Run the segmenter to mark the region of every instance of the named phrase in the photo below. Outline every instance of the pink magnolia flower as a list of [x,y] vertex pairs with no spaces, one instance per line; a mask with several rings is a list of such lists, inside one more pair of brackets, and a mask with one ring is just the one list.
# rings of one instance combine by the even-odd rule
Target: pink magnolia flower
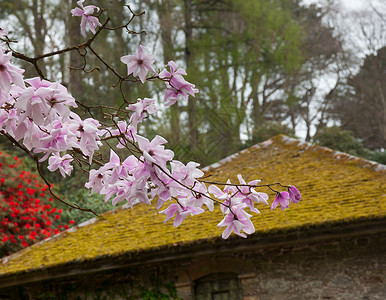
[[[231,197],[233,197],[237,192],[237,190],[235,186],[229,185],[225,185],[223,192],[221,189],[214,185],[210,185],[208,189],[209,193],[214,195],[216,199],[222,201],[223,205],[220,205],[220,208],[223,213],[223,214],[227,214],[229,212],[229,208],[227,206],[230,202]],[[240,204],[241,202],[240,198],[233,198],[232,201],[233,205]],[[226,183],[231,184],[230,180],[228,179]]]
[[81,32],[83,36],[86,36],[86,32],[85,29],[88,23],[90,31],[95,34],[96,30],[95,30],[97,26],[101,26],[102,25],[99,21],[97,17],[91,15],[93,14],[95,9],[98,11],[100,10],[98,7],[93,5],[83,6],[83,2],[86,0],[80,0],[76,3],[82,8],[77,7],[71,10],[72,16],[80,16],[82,17],[80,26],[81,28]]
[[109,179],[106,182],[110,184],[114,184],[121,178],[126,178],[128,177],[130,172],[134,170],[138,165],[138,159],[133,155],[131,155],[125,159],[125,160],[122,164],[118,155],[111,149],[110,150],[110,158],[108,162],[103,166],[100,169],[101,172],[105,172],[108,171],[110,175]]
[[[241,198],[243,203],[246,203],[250,209],[252,211],[256,213],[260,213],[258,209],[254,207],[254,202],[258,203],[262,202],[268,205],[267,201],[269,197],[266,193],[258,192],[256,192],[254,188],[247,186],[245,181],[239,173],[238,177],[239,181],[242,186],[237,187],[239,191],[236,195],[236,197]],[[261,181],[259,180],[253,180],[248,183],[248,185],[252,186],[256,185]]]
[[301,196],[299,190],[294,186],[292,185],[288,187],[288,191],[290,199],[292,203],[299,203],[300,199],[301,201]]
[[156,108],[154,104],[155,100],[153,99],[146,98],[142,99],[138,99],[136,104],[130,104],[126,109],[134,112],[131,116],[129,121],[132,125],[136,126],[139,122],[143,120],[146,115],[146,113],[150,115],[156,112]]
[[94,151],[98,150],[100,145],[100,137],[104,132],[99,129],[100,123],[96,119],[90,118],[83,120],[75,113],[71,112],[70,116],[71,120],[69,127],[71,131],[75,133],[79,140],[77,147],[84,153],[82,154],[89,156],[89,160],[90,164],[91,164]]
[[89,173],[89,181],[85,183],[85,187],[89,189],[91,189],[91,193],[100,193],[105,184],[104,179],[105,181],[106,176],[99,170],[92,169]]
[[23,121],[27,117],[31,118],[38,125],[46,125],[59,118],[64,121],[69,117],[70,113],[69,106],[77,107],[75,100],[68,92],[64,86],[57,82],[53,83],[36,77],[34,78],[25,80],[30,86],[19,91],[15,107],[22,111],[23,111],[20,121]]
[[156,163],[161,165],[161,167],[165,165],[167,161],[171,160],[173,158],[174,154],[172,150],[165,150],[163,144],[168,143],[163,137],[156,135],[154,139],[150,142],[147,138],[138,135],[136,136],[139,148],[143,151],[143,156],[145,160],[151,163]]
[[[70,114],[69,106],[72,107],[77,107],[75,100],[68,91],[66,87],[61,84],[57,82],[52,83],[46,80],[43,80],[38,77],[35,77],[30,79],[24,80],[36,91],[40,90],[45,91],[46,95],[44,98],[47,103],[49,108],[48,112],[44,112],[47,116],[50,122],[55,119],[57,119],[58,114],[64,122]],[[45,92],[39,92],[42,94]]]
[[214,209],[214,201],[210,199],[206,185],[203,183],[197,182],[194,187],[194,192],[190,194],[190,196],[187,201],[189,204],[195,207],[202,207],[203,204],[205,204],[209,210],[209,211],[213,211]]
[[[122,120],[124,121],[118,121],[117,124],[118,129],[110,129],[105,131],[105,133],[109,136],[115,136],[124,135],[127,140],[133,141],[137,133],[137,128],[136,126],[128,125],[126,121]],[[121,149],[126,147],[127,146],[127,142],[123,137],[119,137],[118,140],[119,141],[117,145],[116,144],[116,148]]]
[[278,192],[271,206],[271,209],[274,209],[280,204],[282,212],[284,209],[289,208],[290,198],[289,193],[287,192]]
[[181,162],[176,160],[171,161],[172,174],[173,178],[180,181],[189,186],[191,186],[196,182],[196,178],[200,178],[205,174],[199,169],[198,168],[199,164],[194,162],[188,162],[186,166]]
[[0,52],[0,93],[4,95],[5,95],[10,91],[11,87],[11,82],[23,88],[25,87],[22,74],[23,74],[24,70],[21,69],[16,67],[10,63],[10,58],[12,57],[12,53],[10,52],[6,54],[1,51]]
[[224,192],[218,187],[214,185],[210,185],[208,191],[210,193],[214,195],[217,199],[222,201],[224,200],[228,200],[230,196],[229,193],[225,192]]
[[174,75],[175,76],[178,75],[182,76],[183,75],[187,75],[185,69],[179,68],[177,68],[177,66],[175,62],[173,61],[169,61],[167,65],[168,66],[170,67],[170,72],[166,70],[164,70],[159,73],[159,77],[162,79],[168,79],[166,78],[172,79]]
[[[229,237],[232,231],[236,234],[242,237],[246,238],[246,234],[252,234],[255,230],[254,226],[250,219],[253,216],[243,210],[248,206],[245,203],[239,204],[232,206],[232,212],[227,213],[223,220],[216,226],[221,227],[227,226],[222,235],[223,238],[226,239]],[[240,232],[244,231],[245,233]]]
[[[67,123],[63,123],[59,120],[55,120],[44,128],[46,132],[41,131],[35,124],[35,127],[31,127],[31,129],[35,128],[36,133],[35,135],[32,131],[27,134],[24,139],[24,145],[35,148],[33,152],[38,153],[42,152],[45,153],[41,160],[45,160],[49,154],[69,150],[73,147],[77,147],[78,141],[75,133],[70,130]],[[36,137],[40,134],[39,138]]]
[[134,77],[139,77],[142,83],[146,82],[146,78],[148,71],[150,71],[156,74],[156,72],[153,68],[153,64],[155,60],[153,55],[145,55],[144,52],[144,47],[140,44],[138,51],[133,55],[129,55],[123,56],[121,57],[121,61],[125,64],[127,64],[128,70],[128,75],[133,74]]
[[173,105],[178,99],[180,95],[183,99],[187,99],[189,94],[194,97],[195,95],[198,91],[199,90],[195,88],[195,85],[188,82],[181,76],[174,76],[173,79],[166,83],[167,88],[165,94],[164,98],[165,106],[168,106],[166,107]]
[[73,170],[73,166],[69,164],[73,161],[73,158],[68,154],[65,155],[61,157],[59,153],[55,153],[49,158],[48,169],[52,172],[53,172],[58,169],[63,177],[67,176],[65,175],[70,175],[72,170]]
[[189,94],[194,97],[198,91],[193,84],[186,81],[183,77],[183,75],[187,75],[186,71],[181,68],[177,68],[175,61],[168,61],[170,62],[166,65],[170,67],[170,71],[164,70],[159,74],[159,78],[167,80],[166,84],[167,88],[165,94],[164,101],[166,106],[170,106],[174,104],[178,100],[179,96],[187,100]]
[[173,224],[174,227],[178,227],[184,221],[187,216],[192,215],[196,215],[205,212],[205,210],[201,208],[198,207],[186,206],[185,207],[181,205],[176,203],[172,203],[168,208],[164,210],[159,212],[160,213],[166,214],[165,223],[176,214]]

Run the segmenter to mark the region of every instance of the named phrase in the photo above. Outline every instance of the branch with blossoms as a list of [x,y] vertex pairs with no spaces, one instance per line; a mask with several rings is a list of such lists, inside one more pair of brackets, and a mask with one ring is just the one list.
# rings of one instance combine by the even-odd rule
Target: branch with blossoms
[[[298,203],[301,198],[299,191],[293,186],[284,186],[279,183],[259,185],[259,179],[246,183],[241,174],[237,176],[239,183],[220,183],[206,181],[198,163],[192,162],[185,164],[175,159],[173,151],[165,148],[166,140],[157,134],[151,141],[138,133],[138,127],[144,119],[157,111],[154,99],[146,98],[131,102],[126,99],[122,87],[125,82],[136,82],[144,84],[150,80],[159,80],[165,83],[164,106],[169,107],[181,99],[188,100],[189,96],[194,97],[198,90],[195,85],[185,80],[186,71],[171,60],[158,74],[154,67],[155,58],[140,44],[136,53],[122,56],[120,61],[127,65],[127,75],[123,76],[103,59],[93,48],[92,44],[102,30],[126,30],[128,34],[137,34],[129,29],[131,21],[143,13],[136,14],[128,7],[132,15],[129,21],[117,27],[108,27],[110,20],[108,16],[103,23],[100,19],[107,11],[92,5],[84,6],[82,0],[71,12],[74,17],[81,17],[80,28],[81,34],[86,37],[88,29],[93,34],[86,42],[32,58],[13,51],[5,29],[0,30],[0,120],[1,132],[15,144],[28,153],[36,162],[39,171],[43,161],[48,161],[48,170],[52,172],[59,171],[63,177],[70,176],[73,169],[73,164],[77,164],[89,175],[85,186],[90,192],[105,195],[105,202],[111,200],[114,205],[126,201],[132,209],[136,203],[150,204],[157,198],[156,209],[166,216],[165,222],[174,218],[173,225],[178,227],[188,216],[205,213],[204,204],[209,211],[214,211],[214,203],[219,203],[225,218],[217,226],[226,227],[222,234],[223,238],[228,238],[232,232],[243,237],[255,231],[249,212],[260,213],[254,204],[261,203],[268,205],[268,195],[255,189],[265,187],[277,194],[270,208],[274,209],[280,204],[282,210],[288,208],[290,203]],[[117,79],[123,102],[118,108],[99,105],[92,107],[75,100],[64,86],[57,82],[46,80],[36,62],[51,56],[87,48]],[[11,55],[34,65],[40,77],[27,79],[23,77],[24,70],[17,67],[11,61]],[[110,148],[110,158],[104,161],[99,151],[103,144]],[[83,119],[71,109],[79,107],[84,109],[91,117]],[[124,149],[131,154],[123,159],[116,153]],[[96,119],[93,112],[97,109],[102,112],[102,121]],[[287,191],[277,191],[274,186],[285,187]],[[85,56],[81,54],[85,62],[82,70],[87,73]],[[49,187],[49,183],[40,172]]]

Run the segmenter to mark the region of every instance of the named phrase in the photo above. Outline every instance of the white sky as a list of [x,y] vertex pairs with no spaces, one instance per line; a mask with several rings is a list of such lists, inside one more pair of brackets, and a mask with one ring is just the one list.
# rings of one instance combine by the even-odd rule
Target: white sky
[[359,9],[364,6],[364,4],[362,0],[340,0],[345,8],[349,10],[355,10]]
[[[359,9],[364,6],[364,1],[362,0],[336,0],[337,3],[341,3],[344,8],[348,10],[355,10]],[[310,3],[322,3],[326,1],[321,0],[304,0],[303,2],[307,4]]]

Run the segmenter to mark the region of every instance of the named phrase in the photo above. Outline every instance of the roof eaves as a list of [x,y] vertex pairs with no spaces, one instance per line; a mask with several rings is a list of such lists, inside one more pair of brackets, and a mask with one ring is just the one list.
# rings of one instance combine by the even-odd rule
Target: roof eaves
[[353,223],[349,222],[343,223],[335,223],[328,226],[306,226],[299,228],[293,228],[287,231],[279,230],[273,233],[269,232],[257,235],[253,235],[247,239],[233,236],[227,240],[219,238],[198,240],[187,243],[175,245],[166,245],[158,249],[151,249],[140,253],[128,252],[121,255],[119,260],[112,260],[111,256],[96,257],[95,259],[84,261],[72,261],[65,264],[14,273],[1,276],[0,288],[6,288],[18,285],[31,283],[51,279],[59,279],[63,278],[132,267],[141,264],[149,264],[160,263],[180,259],[184,259],[206,255],[212,255],[221,253],[240,252],[263,249],[276,249],[284,246],[287,247],[298,245],[342,239],[347,239],[386,233],[386,218],[379,218],[372,220],[364,219]]

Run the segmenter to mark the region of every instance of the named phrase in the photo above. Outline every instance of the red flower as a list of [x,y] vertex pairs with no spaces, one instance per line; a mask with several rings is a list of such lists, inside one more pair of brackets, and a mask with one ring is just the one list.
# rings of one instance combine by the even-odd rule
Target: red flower
[[[24,247],[28,247],[33,241],[37,241],[51,236],[53,233],[58,234],[64,227],[54,221],[60,219],[60,214],[64,211],[52,207],[49,203],[54,200],[46,193],[48,186],[40,182],[36,175],[24,170],[19,170],[22,166],[22,159],[4,154],[0,156],[0,186],[1,184],[0,197],[1,201],[0,206],[0,255],[7,255]],[[75,223],[72,219],[70,225]],[[66,225],[66,229],[70,227]]]

